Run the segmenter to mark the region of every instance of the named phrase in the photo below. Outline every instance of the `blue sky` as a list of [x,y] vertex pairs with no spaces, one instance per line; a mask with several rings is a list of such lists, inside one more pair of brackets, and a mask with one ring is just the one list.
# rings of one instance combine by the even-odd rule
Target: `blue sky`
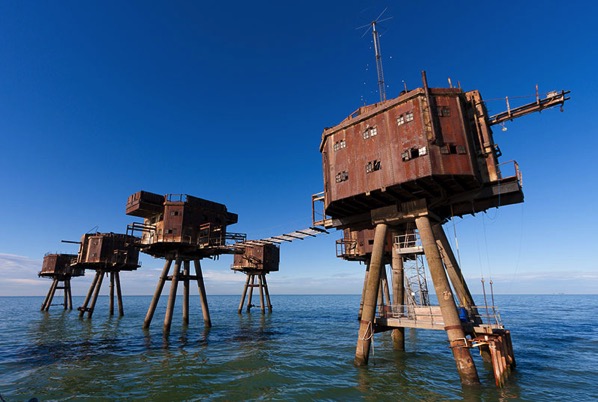
[[[454,2],[312,1],[299,2],[89,1],[6,1],[0,3],[0,180],[1,186],[0,295],[42,295],[48,291],[50,281],[36,278],[45,252],[76,252],[76,246],[60,243],[62,239],[74,240],[98,225],[100,231],[123,232],[134,219],[124,214],[127,196],[141,189],[159,193],[186,193],[226,204],[229,210],[239,214],[239,223],[229,229],[258,239],[310,226],[310,195],[323,190],[319,143],[323,128],[335,125],[361,105],[378,101],[377,82],[371,36],[356,28],[370,22],[386,8],[389,19],[379,26],[388,97],[396,96],[405,82],[411,89],[420,85],[420,71],[426,69],[430,86],[446,87],[448,76],[466,90],[479,89],[485,99],[533,95],[536,83],[544,93],[556,88],[573,91],[563,114],[553,109],[508,123],[508,131],[494,133],[505,160],[516,159],[522,170],[526,203],[459,219],[445,227],[450,237],[457,233],[462,266],[473,292],[479,292],[479,278],[493,279],[497,293],[598,293],[598,276],[594,254],[597,218],[591,205],[597,194],[595,156],[598,145],[596,85],[598,31],[594,19],[598,6],[582,1],[458,1]],[[364,266],[335,259],[335,244],[339,231],[327,236],[282,245],[280,271],[269,276],[271,293],[360,293]],[[245,275],[231,273],[232,256],[223,256],[219,261],[203,261],[208,294],[240,294]],[[144,256],[141,270],[123,275],[124,294],[152,294],[163,262]],[[84,294],[91,280],[90,274],[73,282],[74,294]],[[491,113],[505,109],[501,101],[487,101]]]

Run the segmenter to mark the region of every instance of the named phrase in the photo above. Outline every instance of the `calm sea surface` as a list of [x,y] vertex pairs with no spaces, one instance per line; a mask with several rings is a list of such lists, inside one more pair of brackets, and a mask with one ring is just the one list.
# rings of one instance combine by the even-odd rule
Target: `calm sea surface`
[[[208,296],[213,328],[204,330],[198,296],[191,301],[191,323],[186,329],[181,325],[180,299],[170,335],[165,338],[162,333],[165,299],[164,295],[149,332],[141,328],[151,297],[124,297],[125,317],[109,317],[107,297],[100,298],[92,319],[79,319],[77,311],[64,312],[61,306],[52,307],[49,313],[39,312],[42,297],[0,297],[0,394],[5,401],[20,401],[35,397],[39,400],[149,400],[156,401],[201,400],[227,401],[244,400],[360,400],[379,401],[441,400],[494,401],[517,400],[540,401],[598,400],[598,295],[588,296],[502,296],[495,296],[506,327],[511,330],[518,367],[506,388],[495,388],[490,367],[484,365],[475,353],[476,363],[483,385],[472,388],[462,387],[443,331],[406,330],[406,352],[393,351],[389,333],[376,334],[369,367],[359,368],[353,365],[358,325],[356,317],[360,296],[272,296],[273,314],[262,315],[259,309],[237,315],[238,296]],[[74,306],[82,305],[82,298],[74,297]]]

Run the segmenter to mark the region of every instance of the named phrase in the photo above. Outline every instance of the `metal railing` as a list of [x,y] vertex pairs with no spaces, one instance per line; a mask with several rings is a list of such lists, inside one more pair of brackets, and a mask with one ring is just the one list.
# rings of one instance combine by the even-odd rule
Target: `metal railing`
[[[444,321],[440,307],[439,305],[429,306],[403,305],[388,305],[384,306],[380,306],[378,314],[382,317],[408,321],[415,324],[419,323],[429,325],[444,325]],[[500,315],[496,306],[479,306],[469,309],[462,307],[459,308],[459,314],[461,321],[473,324],[482,322],[484,324],[478,325],[494,328],[502,328],[502,323]]]
[[352,240],[340,239],[336,241],[336,257],[343,257],[356,256],[358,255],[357,248],[357,240]]
[[516,177],[518,182],[521,187],[523,186],[522,179],[522,175],[518,163],[514,160],[510,160],[496,165],[499,179],[503,180],[509,178]]

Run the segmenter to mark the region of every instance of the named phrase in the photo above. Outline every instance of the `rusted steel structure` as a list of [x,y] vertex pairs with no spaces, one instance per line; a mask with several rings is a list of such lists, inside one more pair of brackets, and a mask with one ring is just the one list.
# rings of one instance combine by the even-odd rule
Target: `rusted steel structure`
[[[205,327],[211,327],[211,322],[200,260],[204,258],[212,258],[224,254],[234,254],[241,251],[234,244],[244,241],[247,237],[243,234],[227,232],[227,226],[237,223],[238,215],[227,211],[225,205],[184,194],[173,194],[161,195],[144,191],[139,191],[128,198],[126,209],[127,215],[140,217],[144,219],[143,223],[134,223],[128,226],[128,233],[141,232],[141,239],[138,245],[143,252],[157,258],[164,258],[166,261],[152,300],[144,321],[143,328],[149,328],[166,280],[171,281],[171,287],[164,322],[164,331],[169,333],[176,299],[178,283],[183,281],[183,321],[186,326],[189,322],[189,288],[190,280],[197,280],[204,323]],[[195,275],[191,274],[190,262],[194,261]],[[169,275],[173,260],[175,262],[172,275]]]
[[247,313],[254,306],[252,302],[253,290],[255,287],[259,288],[260,294],[260,308],[263,314],[267,307],[269,312],[273,311],[270,299],[266,275],[271,272],[279,270],[280,254],[280,244],[287,242],[292,242],[298,240],[302,240],[322,234],[329,234],[325,229],[317,227],[309,227],[309,228],[298,230],[292,232],[257,240],[249,240],[236,244],[234,248],[238,251],[235,255],[233,264],[230,268],[234,271],[246,273],[247,277],[238,310],[241,314],[247,293],[249,289],[249,295],[247,301]]
[[[493,137],[491,126],[534,112],[565,104],[568,92],[552,92],[541,98],[537,93],[535,102],[513,109],[507,103],[508,111],[490,117],[478,90],[464,92],[459,88],[429,88],[425,73],[422,74],[423,87],[401,93],[397,98],[362,107],[337,125],[323,130],[321,146],[325,192],[313,196],[314,224],[348,230],[350,238],[361,231],[371,244],[368,273],[362,297],[362,311],[355,358],[356,365],[367,365],[373,333],[396,328],[414,327],[425,328],[433,326],[402,319],[388,318],[390,312],[376,313],[384,263],[388,256],[388,233],[399,234],[417,229],[439,304],[436,310],[442,318],[442,324],[435,327],[446,331],[461,380],[465,384],[479,383],[479,378],[469,350],[473,347],[480,347],[482,351],[494,350],[493,361],[502,363],[495,369],[497,385],[502,385],[506,374],[515,364],[508,331],[501,326],[483,323],[442,228],[442,224],[452,217],[484,211],[490,208],[523,202],[520,172],[516,163],[511,161],[512,175],[499,163],[500,151]],[[403,275],[394,275],[393,265],[394,293],[404,294]],[[395,246],[391,254],[398,273],[402,259],[399,246]],[[401,318],[410,313],[400,306],[394,306],[391,314]],[[316,205],[323,201],[324,213],[316,220]],[[394,303],[403,304],[395,297]]]
[[262,244],[248,244],[244,246],[242,254],[235,254],[233,264],[231,267],[232,270],[245,273],[247,277],[238,309],[239,314],[242,311],[247,293],[249,289],[247,300],[247,313],[254,306],[252,303],[253,289],[257,287],[260,293],[260,310],[265,313],[266,306],[271,313],[272,307],[266,277],[268,273],[279,270],[280,254],[279,246],[275,244],[264,243]]
[[48,311],[51,306],[57,289],[62,289],[64,293],[63,305],[65,310],[72,310],[71,277],[84,276],[84,270],[79,267],[71,265],[76,263],[77,255],[71,254],[51,254],[49,253],[44,256],[41,270],[38,274],[39,277],[44,277],[51,278],[53,281],[48,293],[41,307],[41,311]]
[[138,238],[124,234],[112,233],[98,233],[85,233],[79,242],[80,246],[76,261],[73,266],[80,270],[88,269],[97,271],[82,306],[78,308],[81,317],[86,313],[91,319],[100,291],[104,276],[108,275],[110,280],[109,301],[109,314],[114,315],[114,308],[115,290],[118,304],[119,315],[123,317],[124,313],[120,280],[120,271],[132,271],[140,267],[139,260],[139,251],[136,245]]

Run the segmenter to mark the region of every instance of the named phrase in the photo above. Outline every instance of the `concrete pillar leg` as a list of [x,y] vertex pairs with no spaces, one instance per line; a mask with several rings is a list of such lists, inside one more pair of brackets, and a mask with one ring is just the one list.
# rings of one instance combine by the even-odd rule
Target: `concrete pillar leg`
[[383,278],[382,283],[384,291],[384,296],[385,304],[389,307],[392,303],[391,302],[391,295],[389,287],[389,283],[386,271],[385,266],[383,266],[382,269]]
[[[444,263],[448,276],[462,306],[466,308],[475,325],[482,325],[482,320],[474,301],[463,276],[460,268],[442,226],[438,223],[431,226]],[[481,355],[484,361],[488,362],[492,361],[490,350],[487,345],[482,345],[479,349]]]
[[449,282],[445,272],[429,218],[426,216],[416,218],[415,222],[421,238],[424,251],[444,321],[447,334],[461,380],[464,385],[479,384],[479,378],[469,350],[466,345],[464,331],[459,318],[457,307],[455,303]]
[[67,310],[68,308],[68,296],[66,284],[67,280],[65,278],[63,281],[63,304],[64,310]]
[[268,285],[266,279],[266,274],[263,274],[263,282],[265,295],[266,297],[267,307],[270,313],[271,311],[272,313],[272,306],[268,288]]
[[250,278],[249,291],[247,307],[246,309],[248,313],[249,313],[252,306],[252,301],[253,291],[255,284],[255,274],[250,274]]
[[358,320],[361,320],[363,309],[364,300],[367,286],[370,268],[371,258],[366,261],[366,269],[364,277],[364,281],[362,290],[362,294],[360,304],[358,315]]
[[101,275],[98,271],[96,273],[92,282],[89,289],[83,304],[79,309],[79,316],[82,317],[87,309],[87,307],[92,296],[97,282],[99,279]]
[[71,310],[73,305],[72,302],[72,297],[71,286],[70,277],[65,280],[65,291],[68,291],[68,309]]
[[242,294],[240,303],[238,309],[238,313],[241,314],[242,310],[245,300],[247,292],[248,286],[249,288],[250,276],[252,275],[248,274],[247,273],[247,278],[245,284]]
[[264,312],[265,314],[265,304],[264,295],[263,274],[259,274],[258,277],[259,286],[260,296],[260,309],[263,315]]
[[183,324],[188,326],[189,322],[189,283],[190,267],[190,263],[189,259],[184,261],[183,280]]
[[195,269],[199,292],[202,311],[203,318],[205,327],[208,328],[212,327],[211,321],[208,304],[206,292],[203,277],[200,262],[199,260],[194,260]]
[[170,291],[164,320],[163,329],[165,333],[169,333],[170,331],[173,313],[176,300],[180,270],[182,259],[177,256],[174,267],[173,272]]
[[42,305],[41,310],[42,311],[48,311],[53,299],[54,295],[55,292],[58,285],[58,279],[54,278],[47,295]]
[[144,321],[143,328],[146,329],[150,326],[154,314],[166,280],[172,263],[172,258],[168,258],[165,263],[159,280],[153,297],[149,307]]
[[117,271],[115,274],[115,279],[116,291],[118,307],[119,312],[119,316],[124,316],[124,308],[123,304],[121,287],[120,278],[120,273]]
[[105,271],[98,271],[96,275],[97,279],[95,283],[95,288],[92,299],[91,298],[91,303],[88,309],[88,318],[91,318],[93,314],[97,300],[102,284]]
[[387,228],[387,224],[377,224],[375,229],[373,250],[371,259],[367,285],[363,301],[363,307],[356,350],[356,354],[354,362],[357,366],[367,365],[370,351],[376,307],[376,301],[380,284],[380,279],[384,248],[386,238]]
[[[399,254],[397,249],[393,245],[392,254],[392,260],[391,264],[392,272],[392,305],[396,312],[401,313],[403,312],[404,298],[404,269],[402,256]],[[405,351],[405,328],[396,328],[392,330],[391,336],[393,341],[393,348],[397,350]]]
[[432,230],[438,246],[442,254],[442,259],[445,265],[448,276],[460,302],[463,306],[469,309],[475,306],[473,298],[468,288],[452,249],[441,224],[437,223],[432,226]]
[[115,281],[114,277],[115,273],[110,271],[109,297],[109,314],[110,316],[114,315],[114,309],[115,285]]

